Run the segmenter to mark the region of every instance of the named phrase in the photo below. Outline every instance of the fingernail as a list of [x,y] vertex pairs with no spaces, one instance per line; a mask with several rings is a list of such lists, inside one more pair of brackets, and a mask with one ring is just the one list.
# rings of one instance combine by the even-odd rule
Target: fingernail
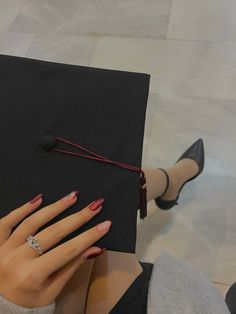
[[73,199],[78,195],[79,191],[80,190],[75,190],[74,193],[75,193]]
[[112,224],[112,221],[108,220],[106,221],[105,221],[97,225],[97,229],[100,231],[104,231],[108,229],[109,229]]
[[93,211],[97,209],[99,208],[97,207],[99,207],[103,204],[104,200],[104,198],[101,198],[95,201],[91,204],[89,205],[89,209]]
[[90,259],[95,258],[102,254],[106,249],[104,247],[100,252],[91,254],[86,257],[86,259]]
[[42,196],[42,193],[39,194],[33,198],[30,202],[32,204],[36,203]]
[[76,191],[73,191],[69,194],[62,198],[63,203],[64,202],[68,202],[75,198],[78,194],[79,192],[79,190],[74,190]]

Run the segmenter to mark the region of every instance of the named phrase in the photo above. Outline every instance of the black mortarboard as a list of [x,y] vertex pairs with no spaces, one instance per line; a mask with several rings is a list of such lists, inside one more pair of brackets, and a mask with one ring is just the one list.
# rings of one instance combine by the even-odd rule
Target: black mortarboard
[[[1,134],[0,199],[1,217],[28,201],[36,194],[43,192],[42,207],[54,202],[75,189],[79,189],[78,202],[42,227],[41,229],[81,209],[101,196],[105,199],[102,211],[89,222],[65,238],[61,243],[107,219],[111,219],[113,223],[111,230],[95,244],[110,250],[135,253],[137,208],[141,207],[140,214],[143,219],[146,214],[146,204],[144,184],[145,180],[141,167],[144,130],[150,75],[148,74],[55,63],[11,56],[0,55],[0,79],[1,93],[0,120]],[[79,149],[78,145],[101,156],[92,160],[75,154],[91,155]]]

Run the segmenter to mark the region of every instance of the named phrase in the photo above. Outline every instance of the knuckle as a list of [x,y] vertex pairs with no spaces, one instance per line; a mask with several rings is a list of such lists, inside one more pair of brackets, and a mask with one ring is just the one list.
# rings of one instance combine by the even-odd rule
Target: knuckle
[[74,246],[70,245],[69,245],[65,248],[64,252],[64,256],[66,257],[70,256],[69,257],[73,256],[76,250],[76,248]]
[[54,203],[53,203],[42,208],[41,211],[46,212],[44,211],[49,212],[54,212],[60,209],[61,207],[59,201],[58,201]]
[[3,254],[5,255],[1,255],[0,262],[0,269],[6,271],[6,272],[14,270],[16,270],[16,264],[17,256],[15,251],[13,252],[5,251]]
[[86,221],[91,217],[87,214],[89,213],[85,210],[82,210],[77,213],[78,215],[78,217],[80,217],[82,221]]
[[11,229],[12,225],[12,219],[14,216],[14,211],[4,216],[0,219],[0,228],[8,228],[10,227]]
[[22,289],[29,290],[36,290],[39,288],[40,278],[38,274],[35,270],[31,269],[26,271],[25,269],[23,272],[21,268],[20,270],[16,272],[15,276],[17,285]]
[[39,277],[37,273],[37,272],[31,270],[31,271],[28,272],[24,277],[24,283],[30,286],[31,287],[32,285],[36,286],[35,283],[37,283],[39,281]]
[[53,237],[57,239],[60,239],[65,236],[64,235],[65,232],[63,227],[58,224],[59,225],[52,228]]
[[56,202],[51,205],[52,206],[56,208],[65,208],[69,206],[70,205],[66,203],[63,199],[63,198],[56,201]]
[[51,212],[59,212],[64,210],[69,207],[68,206],[68,205],[61,200],[56,201],[55,203],[51,203],[53,204],[47,206],[47,210],[49,210]]
[[104,236],[104,233],[100,231],[96,228],[96,225],[93,230],[93,235],[95,239],[99,239]]
[[20,263],[19,265],[15,265],[15,267],[12,267],[10,271],[8,268],[8,274],[9,278],[14,278],[14,286],[21,290],[29,291],[35,290],[37,286],[38,288],[39,279],[37,273],[32,271],[30,266]]
[[58,201],[56,202],[51,204],[46,207],[48,208],[45,207],[44,209],[52,211],[54,211],[61,207],[60,201]]
[[89,241],[92,243],[94,243],[95,242],[103,236],[105,235],[103,234],[97,230],[96,226],[91,228],[84,233],[86,233],[85,236],[86,237],[91,240]]
[[38,222],[33,217],[30,217],[26,218],[22,221],[21,226],[26,227],[30,226],[32,228],[38,227]]

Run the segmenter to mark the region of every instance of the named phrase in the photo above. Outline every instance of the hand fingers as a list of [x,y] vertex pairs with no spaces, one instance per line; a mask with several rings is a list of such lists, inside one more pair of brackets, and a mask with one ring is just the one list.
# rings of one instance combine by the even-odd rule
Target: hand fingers
[[38,208],[42,202],[42,194],[39,194],[30,201],[18,208],[12,211],[7,215],[0,219],[0,245],[4,243],[9,237],[11,233],[13,228],[21,221],[30,214]]
[[79,255],[87,249],[106,234],[110,229],[112,222],[109,220],[107,220],[93,227],[70,240],[69,240],[53,249],[35,259],[36,268],[39,272],[43,272],[45,275],[47,277],[68,263],[77,256]]
[[86,261],[89,261],[85,258],[89,255],[101,252],[101,249],[98,247],[91,247],[84,253],[76,257],[66,265],[50,276],[46,285],[46,294],[52,296],[52,299],[55,299],[63,289],[66,284],[80,266]]
[[[78,212],[67,217],[57,222],[41,231],[35,235],[38,240],[40,244],[41,249],[45,252],[55,245],[66,236],[76,230],[90,220],[101,211],[104,200],[105,199],[101,198],[93,202],[83,209]],[[38,256],[36,251],[27,249],[25,246],[25,251],[24,256],[30,256],[34,257]],[[93,204],[97,205],[97,210],[93,210],[89,207]]]
[[25,219],[14,231],[10,237],[8,241],[10,245],[17,247],[23,244],[27,240],[28,236],[32,234],[32,235],[36,233],[38,229],[52,219],[75,203],[77,201],[77,197],[78,191],[74,191],[54,203],[47,206],[39,210],[35,213]]

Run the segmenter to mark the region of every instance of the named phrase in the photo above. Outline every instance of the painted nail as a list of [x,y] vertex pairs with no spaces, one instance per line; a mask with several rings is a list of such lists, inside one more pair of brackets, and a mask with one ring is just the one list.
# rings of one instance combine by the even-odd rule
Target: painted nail
[[80,190],[76,190],[74,191],[62,198],[62,201],[66,203],[70,201],[76,197],[78,195],[79,191]]
[[99,208],[97,207],[99,207],[103,204],[104,200],[104,198],[101,198],[95,201],[91,204],[90,203],[89,209],[93,211],[97,209]]
[[74,191],[75,193],[73,198],[74,198],[78,195],[79,191],[80,190],[76,190]]
[[90,259],[95,258],[102,254],[106,249],[104,247],[100,252],[91,254],[86,257],[86,259]]
[[112,224],[112,221],[108,220],[106,221],[105,221],[97,225],[97,229],[100,231],[104,231],[108,229],[109,229]]
[[42,196],[42,193],[39,194],[33,198],[30,202],[32,204],[36,203]]

